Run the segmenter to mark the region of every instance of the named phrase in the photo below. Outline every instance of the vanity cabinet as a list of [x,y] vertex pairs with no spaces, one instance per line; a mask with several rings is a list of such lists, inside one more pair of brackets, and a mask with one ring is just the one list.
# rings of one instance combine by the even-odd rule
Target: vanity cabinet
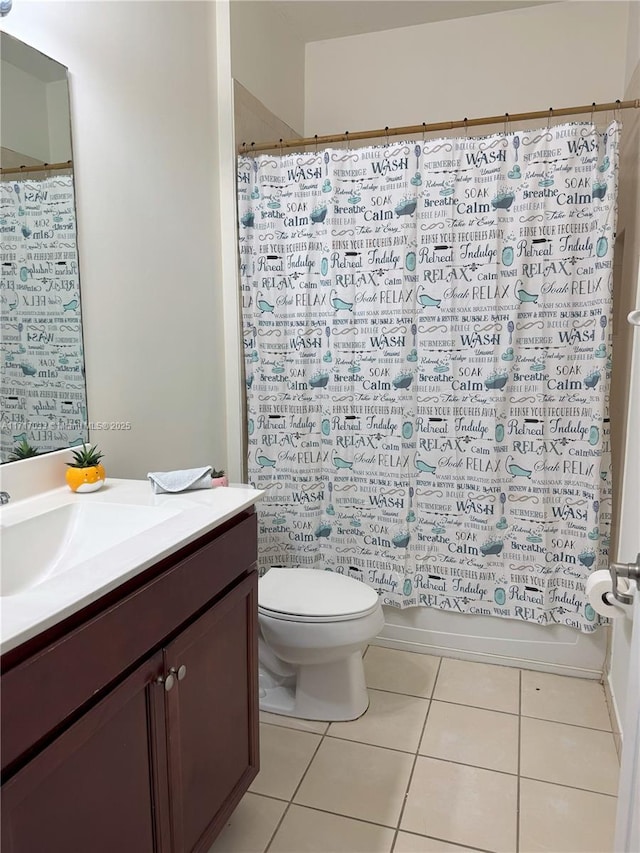
[[[256,522],[253,512],[145,573],[141,586],[108,603],[105,609],[7,669],[3,677],[3,720],[2,853],[148,853],[186,853],[206,851],[258,772],[257,617]],[[102,687],[95,690],[95,670],[99,670]],[[74,695],[69,704],[65,688]]]

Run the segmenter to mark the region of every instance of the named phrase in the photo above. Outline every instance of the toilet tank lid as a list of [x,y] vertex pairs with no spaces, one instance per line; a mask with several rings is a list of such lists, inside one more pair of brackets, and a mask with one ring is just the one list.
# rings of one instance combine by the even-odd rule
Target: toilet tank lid
[[374,609],[378,602],[378,596],[375,590],[358,580],[329,571],[314,569],[273,567],[259,580],[258,601],[260,607],[270,611],[306,617],[331,617],[363,614]]

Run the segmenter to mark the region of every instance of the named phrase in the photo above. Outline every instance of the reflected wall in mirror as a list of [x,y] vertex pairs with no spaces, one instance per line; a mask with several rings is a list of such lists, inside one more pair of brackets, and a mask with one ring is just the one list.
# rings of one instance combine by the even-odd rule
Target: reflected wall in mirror
[[3,32],[0,36],[0,262],[0,461],[12,461],[20,447],[29,455],[24,443],[41,453],[88,442],[88,431],[76,221],[67,68]]

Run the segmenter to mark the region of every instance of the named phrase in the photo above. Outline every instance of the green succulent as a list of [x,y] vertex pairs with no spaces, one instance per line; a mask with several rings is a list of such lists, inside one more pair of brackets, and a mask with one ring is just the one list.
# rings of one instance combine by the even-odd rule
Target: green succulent
[[73,452],[74,461],[66,463],[69,467],[82,468],[92,467],[98,465],[104,454],[97,450],[97,445],[93,447],[84,446],[79,450]]
[[17,461],[39,455],[39,450],[35,447],[31,446],[25,438],[20,443],[15,446],[8,460],[9,462]]

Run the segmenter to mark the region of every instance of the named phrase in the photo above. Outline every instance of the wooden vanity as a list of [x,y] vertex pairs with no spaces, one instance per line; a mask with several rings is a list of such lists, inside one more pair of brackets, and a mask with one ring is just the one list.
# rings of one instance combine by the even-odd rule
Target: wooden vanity
[[2,849],[4,853],[186,853],[207,850],[256,775],[259,767],[258,730],[256,516],[251,506],[81,610],[2,656],[1,754],[2,768]]

